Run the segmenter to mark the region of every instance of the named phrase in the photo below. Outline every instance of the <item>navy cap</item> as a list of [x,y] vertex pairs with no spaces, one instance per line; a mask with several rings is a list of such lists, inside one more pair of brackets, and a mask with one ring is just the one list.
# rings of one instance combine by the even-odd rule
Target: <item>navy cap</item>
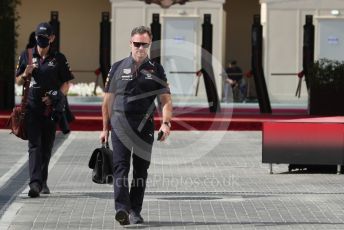
[[49,36],[53,34],[52,28],[50,24],[45,22],[44,23],[40,23],[37,27],[35,33],[36,36],[40,35]]

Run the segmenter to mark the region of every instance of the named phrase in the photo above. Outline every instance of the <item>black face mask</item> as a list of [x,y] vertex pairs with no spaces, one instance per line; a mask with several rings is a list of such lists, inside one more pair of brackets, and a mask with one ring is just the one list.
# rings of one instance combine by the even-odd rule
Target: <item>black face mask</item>
[[42,48],[45,48],[49,46],[49,38],[41,36],[39,36],[36,38],[37,44],[38,46]]

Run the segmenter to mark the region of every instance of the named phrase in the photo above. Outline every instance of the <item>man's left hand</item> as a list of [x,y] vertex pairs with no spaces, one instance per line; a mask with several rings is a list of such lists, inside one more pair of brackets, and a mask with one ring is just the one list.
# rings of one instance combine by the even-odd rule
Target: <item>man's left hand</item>
[[170,134],[170,127],[167,125],[163,123],[160,128],[159,131],[159,132],[162,131],[163,133],[163,135],[161,139],[159,140],[162,141],[163,141],[167,139],[167,138]]
[[52,100],[48,97],[50,96],[46,96],[42,97],[42,102],[46,104],[44,105],[50,106],[52,104]]

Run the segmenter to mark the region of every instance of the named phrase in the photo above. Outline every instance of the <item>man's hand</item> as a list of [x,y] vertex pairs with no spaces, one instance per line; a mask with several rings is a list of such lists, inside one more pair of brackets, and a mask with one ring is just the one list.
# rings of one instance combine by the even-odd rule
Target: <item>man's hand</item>
[[47,106],[48,106],[52,105],[52,101],[49,96],[44,96],[46,97],[42,97],[42,102]]
[[104,96],[102,106],[102,116],[103,128],[99,138],[102,144],[103,143],[108,142],[109,132],[109,131],[111,128],[109,122],[110,117],[109,116],[109,106],[111,103],[111,94],[109,93],[105,93]]
[[160,95],[160,99],[162,107],[162,114],[163,122],[159,130],[159,132],[162,131],[163,133],[163,135],[160,141],[164,141],[169,136],[170,132],[171,125],[170,122],[172,118],[172,104],[171,95],[167,93],[166,94],[162,94]]
[[170,127],[166,124],[163,123],[160,128],[159,131],[159,132],[162,131],[163,133],[163,135],[159,141],[163,141],[167,139],[167,138],[170,134]]
[[108,130],[103,130],[100,134],[99,138],[101,142],[101,143],[105,143],[108,142],[109,132]]
[[233,86],[234,85],[236,84],[236,81],[231,79],[226,79],[227,83],[228,83]]
[[28,75],[32,74],[33,70],[34,69],[38,67],[36,66],[32,64],[33,65],[27,65],[23,73],[16,78],[16,84],[18,85],[22,85],[24,84],[26,80]]
[[33,70],[33,69],[37,68],[37,65],[33,64],[29,65],[27,65],[25,69],[23,75],[25,76],[29,76],[27,75],[32,74]]

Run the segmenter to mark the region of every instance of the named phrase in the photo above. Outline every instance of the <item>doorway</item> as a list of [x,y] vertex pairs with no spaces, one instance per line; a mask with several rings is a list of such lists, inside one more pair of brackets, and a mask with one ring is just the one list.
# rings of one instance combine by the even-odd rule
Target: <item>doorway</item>
[[163,22],[164,28],[163,32],[162,51],[162,57],[161,61],[163,66],[164,66],[168,81],[170,85],[171,93],[177,95],[194,95],[195,93],[196,72],[199,61],[197,58],[198,49],[197,40],[197,33],[199,26],[198,18],[187,18],[165,17]]

